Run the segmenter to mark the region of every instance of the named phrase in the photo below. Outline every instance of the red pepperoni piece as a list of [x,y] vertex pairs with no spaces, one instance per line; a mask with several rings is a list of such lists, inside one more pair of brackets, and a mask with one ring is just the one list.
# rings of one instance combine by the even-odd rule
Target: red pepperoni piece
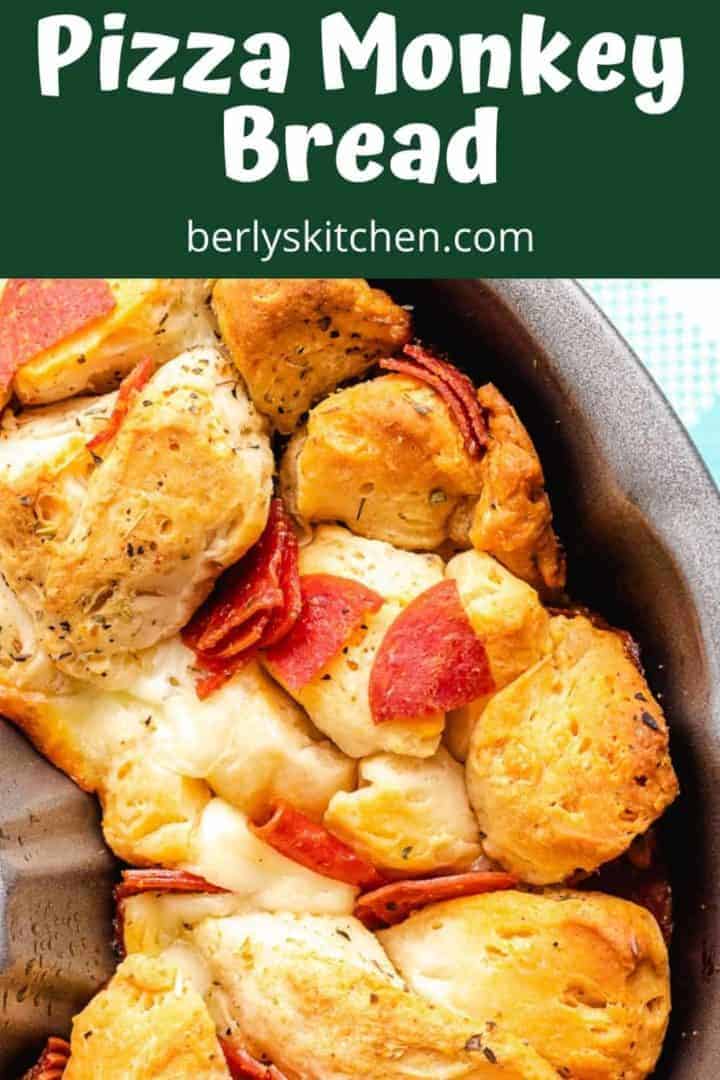
[[108,444],[115,437],[128,413],[136,395],[147,384],[155,369],[154,361],[148,357],[137,364],[120,385],[114,409],[105,427],[94,436],[87,444],[88,448],[95,455]]
[[302,602],[300,614],[289,633],[265,654],[272,673],[289,689],[296,691],[309,684],[340,651],[368,613],[377,611],[384,601],[378,594],[356,581],[327,574],[303,575],[300,579]]
[[24,1074],[23,1080],[60,1080],[64,1073],[69,1062],[71,1049],[69,1044],[63,1039],[55,1037],[50,1037],[36,1065]]
[[473,435],[479,448],[483,449],[487,442],[487,429],[483,412],[478,399],[476,390],[470,378],[447,360],[442,360],[419,345],[406,345],[403,350],[405,355],[410,358],[420,367],[440,378],[449,388],[454,396],[459,400],[468,417]]
[[491,871],[475,871],[461,874],[418,880],[404,880],[385,885],[360,897],[355,905],[354,914],[368,929],[375,930],[400,923],[414,911],[436,902],[513,888],[517,885],[518,879],[508,873]]
[[279,803],[270,817],[264,824],[251,826],[256,836],[285,856],[319,874],[359,888],[376,888],[385,880],[376,868],[344,842],[329,832],[326,827],[313,821],[301,812],[287,804]]
[[285,515],[288,529],[284,545],[280,568],[280,581],[283,594],[283,605],[275,610],[270,616],[263,635],[262,647],[266,648],[277,643],[288,634],[300,614],[302,606],[302,599],[298,561],[298,551],[297,538],[289,523],[289,518]]
[[271,503],[268,521],[260,540],[239,562],[221,577],[209,599],[196,614],[183,632],[183,641],[195,651],[199,666],[207,673],[197,684],[198,695],[203,698],[225,682],[254,656],[259,648],[274,644],[289,631],[300,613],[301,603],[297,542],[290,520],[280,498],[274,498]]
[[472,457],[481,457],[487,445],[487,425],[473,384],[469,378],[448,362],[441,360],[419,346],[407,345],[403,351],[406,358],[387,358],[380,361],[381,368],[413,377],[430,385],[445,401],[462,435],[466,451]]
[[273,1065],[263,1063],[251,1055],[233,1039],[221,1036],[219,1040],[229,1069],[233,1080],[286,1080],[285,1076]]
[[495,689],[484,645],[475,633],[462,606],[455,580],[446,580],[428,589],[413,600],[390,626],[377,652],[370,675],[369,696],[371,712],[375,722],[424,717],[458,708]]
[[196,893],[215,894],[228,892],[223,888],[212,884],[200,876],[185,871],[154,868],[146,870],[132,869],[122,871],[122,880],[115,890],[115,901],[121,901],[133,896],[148,892],[173,893]]
[[38,354],[77,332],[93,321],[105,316],[117,305],[107,281],[103,279],[50,279],[9,279],[0,299],[0,388],[5,389],[9,386],[18,368]]

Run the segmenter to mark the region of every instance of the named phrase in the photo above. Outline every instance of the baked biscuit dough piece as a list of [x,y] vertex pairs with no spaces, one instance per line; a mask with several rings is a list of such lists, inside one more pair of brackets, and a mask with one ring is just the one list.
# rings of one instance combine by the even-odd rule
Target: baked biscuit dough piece
[[124,961],[105,990],[101,991],[74,1020],[70,1061],[64,1074],[64,1080],[212,1080],[229,1080],[230,1076],[212,1019],[201,996],[175,968],[161,960],[135,954]]
[[539,895],[510,890],[431,906],[411,916],[406,921],[379,934],[382,944],[411,989],[435,1004],[473,1019],[490,1019],[526,1039],[564,1077],[579,1080],[641,1080],[652,1071],[661,1049],[670,1007],[668,955],[659,929],[651,913],[629,902],[598,893],[552,891]]
[[280,799],[284,800],[319,822],[333,793],[355,787],[356,764],[314,729],[302,709],[252,660],[228,682],[202,701],[197,697],[192,655],[177,639],[159,648],[154,668],[136,691],[162,704],[162,723],[156,734],[157,754],[165,766],[186,776],[205,779],[216,794],[254,819],[265,818]]
[[373,662],[387,630],[406,605],[417,595],[442,580],[444,566],[440,557],[403,552],[383,542],[364,539],[339,526],[320,526],[310,542],[300,550],[300,575],[322,573],[353,579],[378,593],[385,601],[378,611],[367,616],[362,626],[338,655],[331,660],[312,682],[290,694],[303,706],[318,729],[330,737],[346,755],[359,758],[383,751],[427,758],[436,752],[444,725],[444,713],[414,720],[374,723],[370,710],[368,688]]
[[55,692],[32,690],[11,680],[27,666],[0,667],[0,712],[14,720],[53,763],[73,777],[82,787],[99,795],[103,809],[103,827],[108,844],[122,858],[135,866],[156,865],[190,870],[249,899],[259,908],[344,912],[352,910],[356,891],[283,857],[252,834],[247,820],[266,813],[283,797],[319,821],[334,792],[355,785],[355,765],[329,742],[320,738],[299,709],[256,665],[248,665],[206,701],[199,701],[195,691],[192,653],[177,638],[145,653],[126,688],[107,691],[64,678],[64,688]]
[[480,460],[470,457],[444,400],[428,385],[402,375],[386,375],[340,391],[320,403],[310,413],[307,424],[290,441],[281,468],[281,484],[286,500],[301,521],[312,522],[340,520],[357,534],[414,550],[437,550],[447,541],[489,553],[517,576],[544,592],[553,593],[564,587],[565,575],[564,559],[552,527],[552,512],[545,489],[542,467],[530,437],[512,407],[492,384],[481,387],[477,394],[488,424],[488,448]]
[[407,991],[372,934],[354,919],[252,913],[228,918],[208,918],[197,927],[192,938],[209,967],[212,984],[207,1003],[216,1019],[236,1030],[257,1058],[264,1054],[291,1080],[409,1080],[547,1080],[557,1075],[525,1042],[506,1033],[499,1025],[488,1031],[483,1020],[466,1020]]
[[42,627],[39,639],[60,671],[81,678],[95,678],[109,684],[123,655],[149,646],[179,630],[208,593],[216,577],[255,543],[265,526],[272,486],[273,459],[263,423],[238,385],[231,366],[215,348],[197,348],[162,367],[135,398],[116,436],[98,457],[87,450],[88,435],[102,429],[115,401],[114,396],[41,410],[9,421],[0,438],[0,564],[11,588]]
[[381,869],[400,871],[411,875],[446,869],[467,869],[481,853],[477,824],[469,804],[462,767],[441,746],[433,757],[424,759],[382,753],[359,763],[360,786],[353,792],[337,792],[331,800],[323,820],[329,829]]
[[[484,481],[480,497],[473,509],[467,537],[475,549],[488,552],[515,574],[543,592],[551,594],[561,591],[565,584],[565,564],[564,555],[552,527],[552,510],[545,490],[542,466],[532,441],[514,409],[491,383],[478,389],[478,397],[487,419],[489,438],[488,448],[484,460]],[[465,540],[464,524],[459,520],[455,539]]]
[[[537,592],[527,583],[516,577],[490,556],[476,551],[467,551],[456,556],[447,563],[446,576],[456,581],[462,604],[473,627],[485,646],[496,690],[502,689],[539,660],[550,648],[549,615],[540,602]],[[466,758],[471,734],[491,695],[487,695],[448,714],[445,739],[455,757],[462,761]]]
[[22,365],[15,376],[14,389],[19,400],[26,405],[50,403],[82,393],[108,391],[141,360],[148,356],[161,364],[194,346],[214,341],[213,322],[208,303],[212,283],[205,279],[106,279],[117,304],[108,315],[40,353]]
[[246,383],[255,406],[270,419],[276,429],[285,435],[293,431],[303,413],[317,400],[340,383],[363,373],[380,357],[393,354],[410,340],[410,317],[381,290],[373,289],[363,279],[270,279],[242,280],[220,279],[213,290],[213,305],[223,340]]
[[312,912],[318,914],[350,914],[358,893],[356,888],[313,871],[278,852],[256,836],[250,828],[246,816],[217,797],[209,803],[202,815],[195,837],[191,857],[182,867],[243,897],[252,909],[270,911]]
[[170,867],[181,865],[193,859],[196,849],[196,835],[204,808],[211,802],[212,793],[207,784],[200,780],[183,776],[158,762],[151,746],[141,742],[122,749],[116,753],[99,789],[103,810],[103,830],[107,844],[118,857],[131,864],[148,866],[159,865]]
[[452,517],[465,498],[478,497],[483,485],[483,464],[466,454],[462,436],[443,399],[429,386],[413,378],[391,374],[352,386],[326,398],[311,411],[306,426],[291,439],[281,469],[281,485],[289,505],[301,520],[312,522],[340,520],[357,534],[413,550],[436,550],[449,538]]
[[662,713],[620,634],[594,626],[586,617],[557,616],[551,620],[552,652],[492,698],[474,730],[466,766],[468,791],[483,834],[485,852],[523,880],[535,884],[561,883],[577,870],[589,872],[619,855],[660,816],[679,790],[668,751],[668,730]]

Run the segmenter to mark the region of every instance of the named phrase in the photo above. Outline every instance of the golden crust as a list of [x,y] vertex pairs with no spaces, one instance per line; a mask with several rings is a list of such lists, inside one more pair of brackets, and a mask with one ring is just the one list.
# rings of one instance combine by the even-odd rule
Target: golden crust
[[473,733],[467,764],[468,791],[485,838],[486,854],[526,881],[536,884],[560,883],[576,870],[590,871],[621,854],[637,835],[643,834],[675,798],[678,788],[668,751],[668,734],[664,716],[619,634],[593,626],[587,618],[558,616],[551,621],[552,652],[491,699]]
[[[456,581],[462,604],[474,629],[484,644],[496,689],[502,689],[540,659],[550,647],[549,616],[541,604],[535,589],[512,574],[493,558],[477,551],[469,551],[453,557],[446,567],[446,576]],[[466,758],[471,734],[491,695],[486,696],[448,714],[445,739],[454,756],[463,762]]]
[[63,1080],[214,1080],[229,1080],[230,1074],[217,1038],[214,1024],[200,994],[190,986],[172,966],[160,960],[135,955],[124,961],[107,987],[75,1018],[71,1043],[71,1057]]
[[489,444],[484,460],[484,481],[481,495],[473,511],[468,534],[472,546],[492,555],[519,577],[541,590],[552,594],[561,590],[565,583],[565,563],[563,553],[552,527],[552,511],[544,486],[543,470],[533,443],[513,408],[491,383],[479,389],[478,398],[488,420]]
[[182,776],[154,760],[143,746],[134,746],[123,754],[114,758],[99,790],[103,811],[103,830],[108,845],[122,859],[135,865],[179,865],[192,861],[194,854],[194,835],[199,825],[202,812],[212,797],[211,789],[201,780]]
[[413,550],[436,550],[449,537],[451,518],[465,498],[478,495],[482,488],[483,466],[466,454],[461,435],[444,402],[428,385],[401,375],[386,375],[341,391],[325,399],[311,411],[306,427],[293,438],[286,452],[281,469],[281,485],[289,503],[303,521],[340,520],[357,534]]
[[365,372],[378,358],[394,353],[410,339],[410,316],[379,289],[371,289],[363,279],[272,279],[242,280],[220,279],[214,287],[213,305],[224,341],[233,360],[247,384],[256,407],[267,416],[281,433],[292,433],[303,413],[318,399],[340,383]]
[[142,359],[150,355],[158,365],[195,345],[205,343],[213,339],[213,325],[207,303],[212,283],[205,279],[107,279],[117,306],[105,317],[34,357],[22,366],[15,376],[14,389],[18,399],[26,405],[45,404],[83,393],[108,391]]
[[195,930],[195,941],[209,966],[213,982],[220,984],[213,1010],[230,1017],[257,1057],[264,1052],[290,1080],[313,1077],[324,1080],[406,1080],[410,1076],[418,1080],[549,1080],[557,1075],[537,1053],[499,1026],[489,1031],[481,1020],[468,1021],[407,991],[393,971],[374,938],[355,919],[255,914],[224,919],[208,919]]
[[43,694],[19,690],[0,681],[0,716],[9,720],[30,739],[36,749],[84,790],[91,793],[96,792],[102,773],[102,763],[91,753],[85,752],[78,746],[62,702],[50,700]]
[[323,820],[329,829],[380,868],[398,871],[411,875],[446,869],[467,869],[481,853],[477,824],[470,808],[462,767],[441,747],[432,758],[422,759],[385,754],[365,759],[359,766],[360,787],[354,792],[337,792],[331,800]]
[[142,649],[179,630],[206,595],[221,570],[238,559],[258,538],[265,524],[272,487],[273,460],[263,424],[244,395],[231,394],[232,370],[215,349],[197,348],[162,367],[137,397],[112,444],[94,461],[86,446],[86,429],[105,421],[115,399],[45,410],[8,429],[0,440],[0,555],[7,582],[42,626],[41,639],[59,669],[77,677],[109,679],[115,659],[132,650]]
[[526,1039],[562,1076],[578,1080],[641,1080],[652,1072],[662,1045],[670,1007],[668,955],[655,919],[644,909],[620,899],[596,893],[552,891],[539,896],[512,890],[433,905],[378,935],[388,954],[411,988],[436,1004],[473,1019],[489,1019]]
[[477,391],[488,425],[489,445],[481,461],[470,458],[444,400],[426,384],[406,376],[388,375],[358,384],[330,396],[311,411],[306,426],[291,439],[281,466],[281,485],[285,497],[301,521],[309,522],[340,520],[356,533],[413,550],[438,550],[447,541],[489,553],[520,578],[546,593],[561,591],[565,581],[564,558],[552,528],[552,511],[545,490],[542,468],[534,446],[513,408],[491,383]]

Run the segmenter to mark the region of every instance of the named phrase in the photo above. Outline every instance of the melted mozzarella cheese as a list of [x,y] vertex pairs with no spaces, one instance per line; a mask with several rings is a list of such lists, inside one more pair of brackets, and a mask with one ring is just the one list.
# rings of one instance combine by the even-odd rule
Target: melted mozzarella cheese
[[158,671],[137,687],[162,704],[163,720],[157,735],[158,753],[167,766],[189,776],[206,779],[215,792],[253,817],[264,812],[281,798],[319,819],[335,791],[352,789],[355,781],[355,764],[326,740],[318,740],[302,710],[273,683],[256,664],[251,664],[203,701],[198,699],[190,671],[191,655],[182,647],[185,665],[178,663],[178,645],[163,648],[169,670],[165,680]]
[[357,890],[347,885],[322,876],[281,855],[250,832],[246,817],[221,799],[213,799],[203,812],[195,843],[196,856],[186,869],[251,901],[252,906],[261,910],[340,914],[351,913]]
[[122,920],[123,942],[126,953],[143,953],[154,956],[164,952],[179,943],[187,944],[194,928],[207,918],[218,918],[241,913],[247,908],[247,901],[233,894],[171,893],[157,893],[149,892],[133,896],[123,901],[123,916]]

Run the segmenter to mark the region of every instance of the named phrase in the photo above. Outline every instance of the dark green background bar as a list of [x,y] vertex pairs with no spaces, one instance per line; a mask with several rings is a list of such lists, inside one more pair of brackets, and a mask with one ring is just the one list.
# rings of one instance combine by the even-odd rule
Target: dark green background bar
[[[718,100],[720,20],[718,5],[641,0],[537,3],[454,0],[385,4],[314,2],[204,3],[109,0],[107,5],[70,0],[3,6],[0,33],[3,126],[1,272],[6,275],[290,275],[341,274],[429,276],[481,275],[718,276]],[[350,72],[350,88],[334,95],[323,91],[320,66],[320,17],[340,8],[361,30],[378,9],[397,14],[401,42],[420,32],[438,31],[453,39],[461,32],[506,33],[518,47],[521,13],[540,14],[579,43],[597,31],[684,36],[687,85],[681,103],[668,115],[653,118],[636,110],[632,82],[611,94],[590,94],[576,83],[564,93],[523,99],[514,77],[512,90],[463,98],[457,77],[432,94],[402,90],[392,97],[373,97],[371,76]],[[388,173],[369,185],[348,184],[336,175],[332,153],[320,152],[310,184],[291,184],[281,170],[259,184],[237,184],[223,178],[222,110],[241,102],[272,108],[277,123],[327,121],[340,132],[361,119],[380,123],[388,134],[402,123],[425,120],[447,133],[471,121],[476,105],[500,106],[499,182],[493,187],[459,186],[441,175],[433,188],[399,181]],[[285,96],[244,91],[236,79],[229,98],[178,92],[173,97],[98,92],[96,51],[69,71],[59,100],[39,97],[35,35],[38,16],[70,11],[88,16],[100,37],[104,11],[127,11],[127,29],[183,34],[194,29],[245,37],[258,30],[281,31],[293,46],[290,80]],[[243,226],[256,218],[268,225],[294,224],[306,217],[355,225],[373,218],[386,226],[436,226],[449,234],[458,226],[529,226],[535,231],[535,254],[317,255],[283,256],[263,266],[254,255],[187,254],[185,221],[190,217],[210,228]]]

